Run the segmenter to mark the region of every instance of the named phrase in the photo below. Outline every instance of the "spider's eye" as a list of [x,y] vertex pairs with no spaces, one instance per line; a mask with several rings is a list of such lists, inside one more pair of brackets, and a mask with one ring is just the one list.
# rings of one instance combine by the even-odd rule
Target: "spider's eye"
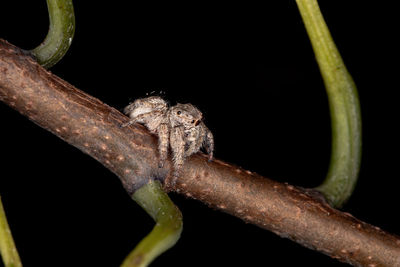
[[180,115],[181,113],[181,111],[177,111],[177,115]]
[[195,122],[195,120],[192,120],[191,123],[194,124]]

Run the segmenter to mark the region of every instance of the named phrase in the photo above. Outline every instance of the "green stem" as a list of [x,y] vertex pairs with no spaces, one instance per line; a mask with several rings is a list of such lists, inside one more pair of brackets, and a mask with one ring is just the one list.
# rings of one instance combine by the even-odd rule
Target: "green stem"
[[120,267],[145,267],[158,256],[165,251],[173,246],[179,239],[182,229],[182,216],[178,208],[173,203],[168,196],[163,190],[159,181],[153,181],[139,188],[131,197],[156,221],[156,224],[152,231],[144,238],[126,258]]
[[336,207],[341,207],[348,199],[351,195],[357,182],[361,158],[361,117],[357,90],[352,78],[348,72],[331,36],[328,28],[324,20],[316,0],[296,0],[299,9],[314,50],[316,57],[325,85],[329,101],[332,124],[332,149],[331,160],[328,174],[324,182],[317,189],[322,192],[331,204]]
[[47,4],[49,13],[49,30],[44,42],[31,51],[41,65],[46,68],[49,68],[56,64],[67,52],[71,44],[74,35],[75,27],[75,18],[72,0],[47,0]]
[[22,267],[22,264],[19,257],[9,226],[6,217],[2,202],[0,196],[0,253],[2,257],[4,263],[6,267]]

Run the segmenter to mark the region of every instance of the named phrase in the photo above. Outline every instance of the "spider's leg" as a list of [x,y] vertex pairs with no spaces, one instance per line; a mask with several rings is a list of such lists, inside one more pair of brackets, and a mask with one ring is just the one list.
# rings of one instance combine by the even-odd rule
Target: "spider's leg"
[[173,128],[170,134],[170,144],[173,156],[174,170],[173,175],[173,179],[171,182],[172,185],[175,184],[177,177],[179,176],[183,166],[184,162],[185,144],[184,135],[184,131],[183,127],[179,126]]
[[158,126],[157,130],[159,139],[158,149],[159,153],[159,168],[161,168],[163,167],[165,162],[168,155],[169,136],[169,132],[168,125],[164,123],[162,123]]
[[133,120],[131,120],[127,122],[120,125],[120,128],[123,128],[131,125],[135,123],[137,121]]
[[205,126],[206,135],[204,141],[205,148],[209,156],[209,161],[212,161],[213,157],[214,145],[214,139],[213,135],[209,129]]
[[137,115],[133,117],[131,117],[130,121],[125,123],[120,126],[121,128],[126,127],[133,124],[137,122],[140,123],[144,123],[150,119],[150,118],[155,116],[158,115],[162,115],[163,113],[162,111],[154,110],[154,111],[143,113]]

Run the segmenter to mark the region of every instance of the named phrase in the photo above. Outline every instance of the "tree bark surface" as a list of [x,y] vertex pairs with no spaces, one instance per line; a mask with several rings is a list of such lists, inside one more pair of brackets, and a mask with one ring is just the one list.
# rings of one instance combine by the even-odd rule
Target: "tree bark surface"
[[332,208],[314,191],[280,183],[274,181],[220,160],[208,162],[206,156],[199,153],[189,158],[185,164],[184,170],[176,185],[172,186],[167,183],[172,164],[169,160],[162,169],[158,167],[157,138],[140,125],[121,128],[121,124],[127,122],[128,118],[115,109],[69,84],[43,68],[38,64],[24,51],[0,39],[0,100],[16,110],[41,127],[49,131],[97,160],[118,176],[128,193],[131,194],[150,179],[156,179],[165,183],[165,189],[183,194],[191,198],[197,199],[214,208],[225,212],[299,243],[309,248],[314,249],[339,260],[357,266],[400,266],[400,241],[398,237],[357,219],[351,215]]

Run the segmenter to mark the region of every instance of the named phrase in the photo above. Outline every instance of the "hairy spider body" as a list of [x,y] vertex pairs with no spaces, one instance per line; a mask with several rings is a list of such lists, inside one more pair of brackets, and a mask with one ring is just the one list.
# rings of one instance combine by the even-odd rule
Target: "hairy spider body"
[[137,99],[124,108],[124,113],[128,115],[132,119],[126,123],[125,123],[120,127],[125,127],[130,125],[134,123],[140,123],[145,125],[149,130],[149,131],[158,135],[159,141],[158,149],[159,155],[159,167],[163,167],[165,161],[168,155],[169,135],[169,129],[167,116],[168,106],[167,102],[160,97],[156,96],[153,96],[145,98]]
[[168,110],[168,105],[166,101],[159,97],[155,96],[151,96],[146,98],[138,99],[128,105],[124,109],[124,113],[128,115],[131,119],[130,121],[122,125],[122,127],[128,126],[134,123],[140,123],[145,125],[151,132],[156,133],[157,129],[160,124],[165,123],[166,118],[166,114]]
[[214,141],[212,133],[205,125],[202,121],[202,113],[194,106],[190,104],[178,104],[169,108],[167,102],[160,97],[155,96],[138,99],[127,106],[124,110],[125,114],[129,115],[130,121],[120,127],[125,127],[134,123],[140,123],[144,125],[153,133],[158,134],[159,167],[163,167],[165,161],[168,155],[168,147],[170,147],[172,152],[172,157],[174,165],[174,170],[173,174],[174,178],[173,183],[180,174],[186,158],[200,150],[204,146],[211,162],[213,157]]

